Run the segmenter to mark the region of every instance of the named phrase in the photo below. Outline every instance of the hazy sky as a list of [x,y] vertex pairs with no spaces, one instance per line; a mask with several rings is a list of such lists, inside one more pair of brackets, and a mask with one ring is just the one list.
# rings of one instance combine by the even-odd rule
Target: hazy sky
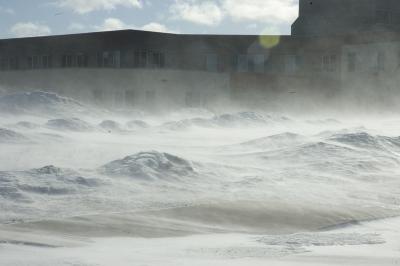
[[286,34],[290,33],[290,25],[298,15],[298,0],[0,0],[0,38],[47,35],[122,29],[141,29],[155,31],[185,33],[247,34],[276,33]]

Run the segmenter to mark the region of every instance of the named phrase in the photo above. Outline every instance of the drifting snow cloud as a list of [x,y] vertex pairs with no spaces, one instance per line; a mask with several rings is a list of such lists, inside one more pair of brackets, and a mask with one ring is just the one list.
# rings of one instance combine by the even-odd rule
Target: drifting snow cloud
[[56,2],[57,6],[70,9],[79,14],[84,14],[99,10],[112,10],[120,6],[131,8],[140,8],[143,6],[139,0],[60,0]]
[[50,27],[44,24],[35,23],[31,22],[21,22],[17,23],[11,27],[10,31],[14,36],[19,37],[30,37],[39,36],[50,35],[51,31]]

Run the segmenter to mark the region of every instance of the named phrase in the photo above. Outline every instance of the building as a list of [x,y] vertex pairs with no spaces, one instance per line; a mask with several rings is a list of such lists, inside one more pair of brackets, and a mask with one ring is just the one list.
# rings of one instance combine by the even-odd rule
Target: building
[[356,88],[365,87],[366,80],[376,88],[389,87],[388,91],[396,91],[397,78],[400,67],[400,14],[400,2],[392,0],[299,0],[299,18],[292,24],[292,36],[247,36],[170,34],[131,30],[0,40],[0,86],[8,91],[36,89],[49,90],[84,100],[116,108],[135,107],[157,107],[161,109],[182,106],[196,107],[203,106],[211,108],[234,101],[238,104],[267,105],[273,106],[277,102],[294,101],[291,95],[295,94],[299,105],[304,105],[304,101],[312,94],[314,103],[318,99],[337,99]]

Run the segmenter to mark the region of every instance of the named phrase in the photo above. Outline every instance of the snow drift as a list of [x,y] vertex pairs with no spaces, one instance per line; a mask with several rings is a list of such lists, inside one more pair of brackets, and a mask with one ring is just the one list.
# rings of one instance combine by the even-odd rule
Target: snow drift
[[149,152],[141,152],[109,163],[99,168],[99,171],[104,174],[112,176],[122,176],[148,180],[164,180],[179,179],[195,175],[195,171],[191,163],[179,157],[166,153],[162,153],[154,151]]

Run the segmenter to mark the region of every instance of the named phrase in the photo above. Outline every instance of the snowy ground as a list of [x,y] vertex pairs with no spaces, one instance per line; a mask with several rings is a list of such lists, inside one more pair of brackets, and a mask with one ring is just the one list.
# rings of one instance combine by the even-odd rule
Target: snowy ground
[[360,119],[317,117],[296,117],[260,112],[241,111],[212,113],[206,110],[186,109],[160,115],[151,115],[141,111],[115,112],[90,108],[74,100],[47,93],[38,92],[0,97],[0,265],[257,265],[400,265],[400,221],[397,217],[400,213],[400,120],[395,117]]

